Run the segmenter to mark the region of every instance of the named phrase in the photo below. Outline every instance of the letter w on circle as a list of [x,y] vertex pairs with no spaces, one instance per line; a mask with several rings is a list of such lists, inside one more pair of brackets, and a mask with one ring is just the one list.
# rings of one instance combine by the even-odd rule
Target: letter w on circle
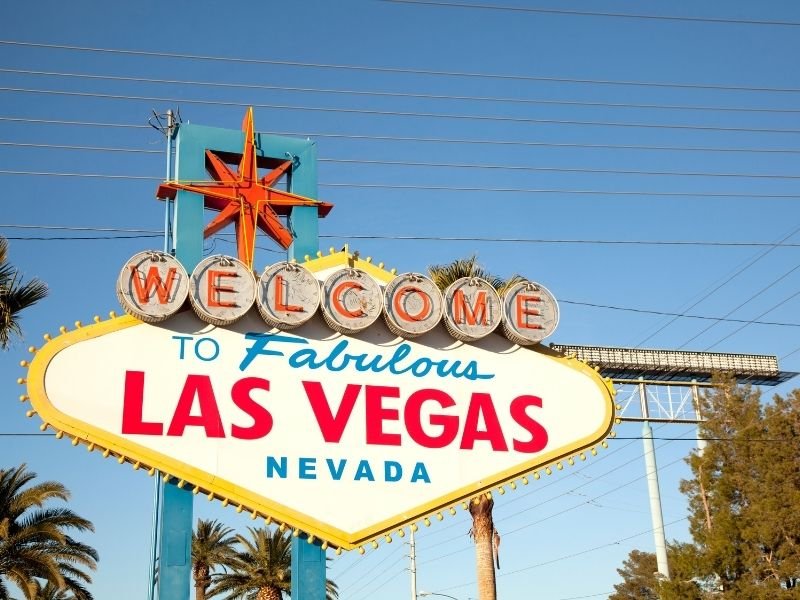
[[169,302],[173,285],[177,276],[177,268],[171,267],[168,271],[165,283],[162,279],[158,267],[154,265],[150,267],[146,276],[142,276],[137,267],[138,266],[131,266],[133,287],[139,302],[144,303],[149,302],[154,288],[160,304],[165,304]]

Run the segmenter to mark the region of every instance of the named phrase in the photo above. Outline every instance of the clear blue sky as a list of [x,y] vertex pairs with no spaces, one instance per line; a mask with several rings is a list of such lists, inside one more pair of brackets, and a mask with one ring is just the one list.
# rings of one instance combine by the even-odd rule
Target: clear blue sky
[[[47,2],[16,3],[0,21],[0,181],[3,187],[0,234],[11,238],[11,259],[26,275],[47,281],[51,295],[22,319],[26,337],[1,358],[1,433],[36,433],[38,422],[25,419],[16,382],[27,347],[62,325],[118,309],[113,285],[120,266],[138,250],[161,247],[161,239],[136,233],[13,228],[13,225],[162,230],[163,206],[154,200],[155,180],[164,174],[164,138],[146,125],[151,112],[179,107],[184,121],[238,129],[246,105],[254,105],[258,131],[311,135],[319,144],[321,197],[337,206],[321,224],[322,248],[344,244],[403,272],[477,252],[484,266],[500,275],[521,274],[545,284],[561,302],[561,323],[551,342],[776,354],[784,370],[800,370],[799,299],[798,245],[800,130],[799,26],[536,13],[365,1],[225,4],[205,2]],[[618,579],[615,571],[632,548],[653,549],[640,441],[617,440],[598,459],[497,499],[495,515],[502,540],[498,590],[503,600],[603,597]],[[131,600],[145,598],[152,483],[145,475],[48,437],[0,436],[0,467],[26,463],[42,477],[62,480],[73,492],[72,508],[95,522],[97,533],[86,539],[102,553],[93,591],[99,599]],[[468,518],[462,513],[419,534],[419,588],[465,599],[476,596]],[[508,5],[697,18],[800,22],[797,2],[527,2],[507,0]],[[329,569],[345,600],[408,599],[407,547],[397,543],[361,558],[354,554],[335,560]],[[677,489],[692,442],[658,442],[668,538],[686,539],[686,503]],[[302,63],[311,66],[178,58],[13,45],[6,41]],[[688,313],[785,324],[718,323],[681,317],[650,338],[669,318],[585,304],[680,313],[725,281]],[[216,517],[244,530],[250,519],[198,500],[196,516]],[[430,239],[438,237],[593,241],[589,244]],[[255,264],[260,268],[281,256],[266,238]],[[9,174],[18,171],[114,175],[100,178]],[[694,245],[610,244],[599,241],[708,242]],[[660,429],[656,435],[692,437],[692,431],[677,426]],[[712,245],[782,240],[783,246]],[[208,252],[235,252],[223,237]],[[623,425],[619,436],[638,436],[639,426]],[[51,239],[76,236],[112,238],[76,241]],[[85,123],[126,124],[146,127],[91,126]],[[97,151],[85,147],[125,149],[145,152]]]

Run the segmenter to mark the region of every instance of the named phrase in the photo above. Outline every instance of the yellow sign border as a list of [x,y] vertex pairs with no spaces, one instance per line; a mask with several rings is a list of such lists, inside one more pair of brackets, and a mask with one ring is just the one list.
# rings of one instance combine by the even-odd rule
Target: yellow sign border
[[[28,391],[33,406],[45,425],[54,428],[58,437],[68,434],[73,437],[73,444],[84,443],[91,449],[101,449],[105,458],[113,454],[120,463],[132,463],[135,469],[144,468],[152,475],[156,469],[166,474],[165,478],[176,478],[180,487],[191,486],[194,492],[207,494],[209,500],[220,499],[224,505],[233,504],[239,512],[248,511],[253,519],[263,517],[267,523],[278,523],[282,529],[290,527],[298,533],[303,532],[321,539],[339,548],[354,549],[381,536],[390,541],[392,531],[402,536],[402,528],[436,514],[441,519],[441,511],[454,508],[458,503],[480,496],[533,472],[577,455],[603,441],[611,431],[615,417],[614,390],[610,379],[604,379],[590,366],[574,358],[563,357],[541,346],[531,350],[579,371],[595,383],[606,400],[604,426],[592,434],[532,460],[499,472],[488,481],[469,483],[438,499],[418,506],[359,531],[348,533],[218,477],[142,446],[128,439],[94,427],[57,410],[48,400],[45,388],[45,378],[48,365],[59,352],[73,344],[144,324],[132,316],[122,316],[66,332],[50,341],[36,353],[30,365],[27,379]],[[313,272],[345,265],[362,269],[383,282],[389,282],[395,274],[358,257],[345,250],[309,261],[304,265]]]

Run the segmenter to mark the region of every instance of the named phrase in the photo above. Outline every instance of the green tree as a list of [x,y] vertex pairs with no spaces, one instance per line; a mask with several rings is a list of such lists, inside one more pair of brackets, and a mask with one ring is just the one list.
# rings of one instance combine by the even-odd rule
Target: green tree
[[[264,528],[249,528],[250,539],[238,534],[236,538],[242,549],[237,554],[232,571],[215,574],[213,587],[207,592],[209,596],[225,594],[225,600],[281,600],[283,594],[289,595],[291,590],[291,535],[269,530]],[[328,580],[326,584],[326,596],[328,600],[337,600],[339,591],[334,581]]]
[[42,282],[36,279],[24,283],[17,269],[7,262],[8,244],[6,239],[0,237],[0,348],[7,349],[13,336],[21,336],[21,330],[19,320],[21,312],[45,297],[47,293],[47,286]]
[[701,409],[706,421],[700,426],[701,436],[709,440],[704,452],[694,452],[689,461],[694,477],[682,483],[682,490],[688,495],[690,504],[690,531],[698,550],[700,576],[713,583],[724,596],[733,598],[798,597],[797,585],[800,575],[800,448],[797,442],[800,435],[800,393],[796,390],[787,398],[776,396],[770,404],[762,404],[759,391],[749,386],[738,386],[731,379],[720,379],[711,391],[703,395]]
[[608,600],[659,600],[656,588],[657,561],[654,553],[644,552],[634,549],[623,563],[623,567],[616,570],[622,578],[623,582],[614,586],[615,591]]
[[191,545],[193,576],[195,584],[195,600],[207,600],[207,591],[212,582],[212,573],[218,566],[224,569],[231,568],[236,564],[237,556],[236,547],[237,541],[233,535],[233,530],[214,520],[208,520],[198,519],[196,528],[193,532]]
[[608,600],[702,600],[706,598],[699,583],[693,580],[695,553],[694,547],[689,544],[672,544],[667,547],[668,558],[673,574],[672,580],[666,582],[660,578],[657,569],[657,562],[655,554],[634,549],[623,563],[623,567],[617,570],[623,581],[614,586],[615,591]]
[[[10,599],[7,583],[15,584],[28,600],[33,600],[42,594],[49,584],[52,591],[62,591],[70,598],[77,600],[92,600],[92,596],[83,585],[92,581],[88,571],[95,569],[98,556],[93,548],[74,539],[67,534],[71,531],[93,531],[92,523],[67,508],[53,508],[44,506],[54,500],[69,501],[70,494],[62,484],[53,481],[31,484],[37,476],[22,466],[0,471],[0,600]],[[44,589],[40,580],[45,582]]]
[[[763,403],[759,391],[749,386],[738,386],[732,379],[718,378],[712,388],[701,396],[701,413],[706,420],[700,425],[700,434],[707,442],[703,451],[694,451],[688,459],[693,477],[682,482],[680,490],[688,496],[691,543],[681,545],[678,553],[669,557],[673,579],[657,584],[661,600],[693,598],[689,593],[701,593],[698,597],[758,600],[776,600],[800,597],[800,415],[800,390],[795,390],[786,397],[775,396],[771,402]],[[634,582],[633,575],[621,570],[625,584]]]
[[[482,494],[468,505],[472,519],[470,534],[476,546],[476,571],[478,586],[478,593],[480,600],[496,600],[496,583],[495,564],[499,542],[499,535],[494,526],[492,513],[494,502],[489,496]],[[500,293],[521,279],[516,275],[507,280],[498,277],[491,274],[478,264],[476,254],[466,259],[458,259],[448,264],[428,266],[428,274],[440,290],[444,290],[459,279],[476,277],[486,280]]]

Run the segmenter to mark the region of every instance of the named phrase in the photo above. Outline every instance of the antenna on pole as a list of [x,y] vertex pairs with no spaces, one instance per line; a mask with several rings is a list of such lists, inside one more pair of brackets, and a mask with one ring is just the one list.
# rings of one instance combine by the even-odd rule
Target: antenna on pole
[[[179,109],[174,113],[172,109],[168,109],[166,114],[160,114],[153,110],[153,116],[148,119],[150,125],[165,135],[167,140],[166,153],[166,170],[165,181],[172,181],[173,163],[172,165],[173,142],[181,119]],[[165,206],[164,227],[164,252],[169,254],[174,255],[174,244],[172,226],[173,203],[171,198],[166,198]]]

